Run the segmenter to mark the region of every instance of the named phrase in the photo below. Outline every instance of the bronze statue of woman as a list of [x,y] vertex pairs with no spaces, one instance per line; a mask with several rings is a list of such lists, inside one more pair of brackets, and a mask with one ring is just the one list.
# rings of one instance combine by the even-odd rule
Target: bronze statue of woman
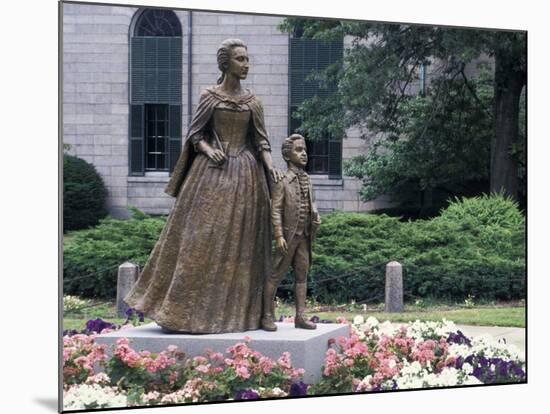
[[154,320],[167,332],[208,333],[239,332],[259,329],[262,310],[262,289],[264,277],[271,273],[271,228],[268,177],[277,182],[282,178],[282,172],[273,167],[270,145],[265,127],[262,103],[252,92],[240,86],[249,71],[249,59],[246,45],[239,39],[226,39],[217,51],[218,66],[222,73],[217,85],[206,89],[202,94],[182,151],[165,191],[177,199],[164,228],[137,282],[125,299],[126,303]]

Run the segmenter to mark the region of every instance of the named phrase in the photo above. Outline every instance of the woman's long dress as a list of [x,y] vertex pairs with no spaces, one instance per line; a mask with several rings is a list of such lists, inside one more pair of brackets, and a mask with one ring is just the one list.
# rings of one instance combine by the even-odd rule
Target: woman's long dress
[[221,142],[226,156],[226,162],[219,168],[201,152],[195,155],[178,192],[176,201],[159,240],[155,246],[136,284],[125,300],[130,306],[143,312],[163,327],[173,330],[194,333],[240,332],[259,328],[262,308],[262,290],[264,277],[270,273],[271,236],[269,191],[263,166],[259,159],[259,150],[269,150],[269,144],[264,134],[259,133],[252,118],[261,116],[263,122],[263,112],[257,113],[258,101],[253,95],[237,99],[220,95],[215,89],[209,89],[202,98],[209,99],[208,122],[199,123],[197,113],[189,131],[198,131],[187,138],[193,143],[207,138],[216,149],[215,132]]

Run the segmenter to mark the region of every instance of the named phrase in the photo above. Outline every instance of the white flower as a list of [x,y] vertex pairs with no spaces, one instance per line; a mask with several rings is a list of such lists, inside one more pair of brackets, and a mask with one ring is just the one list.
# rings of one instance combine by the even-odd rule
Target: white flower
[[464,358],[471,354],[472,353],[471,348],[464,344],[451,344],[448,349],[449,356],[457,358],[461,357]]
[[110,383],[110,379],[108,375],[104,372],[100,372],[96,374],[87,378],[85,382],[87,384],[101,384],[105,385]]
[[356,315],[353,320],[353,324],[356,325],[362,325],[364,322],[364,317],[360,315]]
[[366,323],[367,327],[371,328],[371,329],[377,326],[378,326],[379,322],[376,318],[371,316],[367,318]]
[[380,324],[379,324],[377,328],[377,332],[378,336],[384,335],[389,336],[393,336],[398,333],[400,327],[393,325],[390,321],[386,321]]
[[464,363],[462,366],[462,371],[468,375],[472,374],[473,372],[473,366],[468,363]]
[[97,384],[83,384],[73,386],[64,392],[63,403],[64,410],[96,409],[102,408],[127,407],[127,396],[115,387],[103,387]]
[[355,389],[358,391],[367,391],[371,389],[372,387],[370,383],[371,379],[372,379],[372,375],[368,375],[362,379]]
[[145,403],[149,402],[149,401],[158,399],[160,397],[160,393],[157,391],[151,391],[150,393],[144,394],[142,398]]

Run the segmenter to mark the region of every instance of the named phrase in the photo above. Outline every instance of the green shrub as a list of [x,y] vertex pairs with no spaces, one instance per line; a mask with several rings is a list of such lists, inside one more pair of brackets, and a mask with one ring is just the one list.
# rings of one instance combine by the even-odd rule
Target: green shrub
[[132,218],[127,220],[119,220],[108,218],[100,221],[99,225],[94,228],[72,233],[70,239],[64,246],[63,264],[64,274],[64,294],[70,294],[85,297],[94,297],[111,299],[116,297],[117,274],[118,266],[126,261],[131,261],[142,266],[146,263],[148,257],[160,235],[166,221],[166,218],[153,218],[133,209],[134,214]]
[[64,154],[63,165],[63,232],[85,228],[96,225],[100,219],[107,215],[106,203],[107,191],[102,179],[93,165],[80,158],[68,154]]
[[501,195],[494,195],[455,200],[436,218],[411,222],[401,222],[385,215],[367,215],[337,212],[323,216],[323,223],[314,247],[313,265],[310,274],[310,291],[314,298],[322,302],[348,302],[353,299],[358,300],[383,301],[386,263],[394,260],[403,264],[405,299],[425,297],[462,301],[470,295],[480,299],[513,299],[525,297],[525,226],[524,219],[516,204]]
[[[313,249],[313,263],[309,278],[309,293],[312,298],[322,303],[360,301],[378,302],[384,300],[385,266],[390,261],[397,261],[403,264],[405,298],[409,300],[420,298],[434,298],[464,302],[470,295],[478,300],[518,299],[525,297],[525,222],[516,204],[500,195],[455,200],[434,219],[403,222],[396,218],[383,215],[336,212],[322,216],[323,222]],[[115,298],[117,267],[127,260],[144,265],[165,224],[165,218],[152,218],[134,209],[134,218],[127,220],[105,219],[94,229],[75,232],[64,247],[64,279],[65,293],[88,297]],[[293,278],[289,273],[279,289],[278,296],[292,297]]]

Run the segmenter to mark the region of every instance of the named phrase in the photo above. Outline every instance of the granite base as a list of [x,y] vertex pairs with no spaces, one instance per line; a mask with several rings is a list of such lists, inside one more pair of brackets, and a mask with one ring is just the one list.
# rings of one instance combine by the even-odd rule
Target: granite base
[[258,330],[235,333],[211,334],[164,334],[156,322],[145,325],[96,336],[96,343],[108,345],[107,351],[110,356],[112,351],[111,346],[115,344],[116,340],[123,337],[128,338],[133,349],[157,352],[164,350],[170,345],[175,345],[189,356],[197,356],[202,354],[205,349],[225,353],[227,348],[243,340],[246,335],[250,338],[249,347],[273,359],[278,359],[284,351],[290,353],[293,367],[305,369],[303,381],[309,384],[318,383],[321,377],[326,352],[329,347],[329,339],[349,335],[349,326],[341,324],[317,324],[317,329],[313,330],[296,329],[293,323],[277,323],[278,330],[274,332]]

